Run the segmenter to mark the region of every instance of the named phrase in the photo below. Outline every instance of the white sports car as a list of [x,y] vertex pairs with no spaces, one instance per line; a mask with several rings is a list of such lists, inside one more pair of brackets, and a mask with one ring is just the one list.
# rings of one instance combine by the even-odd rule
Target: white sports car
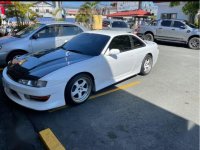
[[129,33],[114,31],[105,31],[90,31],[82,33],[78,35],[60,47],[31,54],[27,54],[16,58],[9,62],[8,66],[3,71],[3,83],[5,92],[8,97],[15,102],[23,106],[36,110],[46,110],[62,106],[68,103],[73,104],[79,104],[85,102],[90,96],[92,91],[98,91],[108,86],[132,76],[140,73],[140,74],[145,75],[149,73],[157,60],[159,51],[156,43],[148,41],[144,41],[135,35]]

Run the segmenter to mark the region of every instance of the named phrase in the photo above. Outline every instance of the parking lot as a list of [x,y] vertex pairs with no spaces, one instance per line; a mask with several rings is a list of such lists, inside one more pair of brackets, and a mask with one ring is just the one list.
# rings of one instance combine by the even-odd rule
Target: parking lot
[[47,128],[51,129],[58,139],[67,150],[129,150],[133,149],[140,150],[199,150],[199,105],[199,51],[190,49],[182,45],[163,43],[159,43],[159,49],[160,51],[158,61],[150,74],[146,76],[142,76],[138,75],[103,90],[94,94],[91,99],[81,105],[73,107],[65,107],[48,111],[38,112],[24,108],[10,101],[4,94],[1,81],[0,82],[0,138],[0,150],[10,150],[14,148],[27,150],[31,149],[40,150],[46,149],[39,137],[39,132]]

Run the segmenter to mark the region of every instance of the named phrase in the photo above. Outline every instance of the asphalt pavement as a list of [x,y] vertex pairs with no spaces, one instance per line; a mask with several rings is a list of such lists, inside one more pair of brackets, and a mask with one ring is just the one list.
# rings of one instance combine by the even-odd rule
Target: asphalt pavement
[[[146,76],[137,75],[116,85],[107,88],[97,93],[98,95],[92,99],[81,105],[73,107],[66,107],[49,111],[37,112],[20,106],[10,101],[4,94],[1,81],[0,82],[0,150],[27,150],[31,149],[40,150],[46,149],[39,137],[39,132],[47,128],[51,129],[58,139],[67,150],[158,150],[198,150],[199,148],[199,92],[199,51],[187,48],[182,45],[167,44],[159,43],[160,52],[158,61],[150,74]],[[136,82],[139,84],[131,84]]]

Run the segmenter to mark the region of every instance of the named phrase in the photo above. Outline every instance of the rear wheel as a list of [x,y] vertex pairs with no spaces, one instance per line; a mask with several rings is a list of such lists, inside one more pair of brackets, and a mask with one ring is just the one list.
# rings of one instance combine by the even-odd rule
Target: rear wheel
[[154,36],[150,33],[146,33],[144,36],[144,40],[153,41],[154,41]]
[[142,63],[140,74],[142,75],[146,75],[149,74],[152,68],[153,60],[151,55],[147,55],[144,59]]
[[194,37],[190,39],[188,43],[189,48],[198,50],[199,48],[200,50],[200,44],[199,46],[200,42],[200,38],[198,37]]
[[72,104],[80,104],[86,101],[89,97],[92,91],[93,83],[93,82],[90,76],[86,74],[79,74],[71,79],[66,87],[65,92],[65,98],[67,103]]

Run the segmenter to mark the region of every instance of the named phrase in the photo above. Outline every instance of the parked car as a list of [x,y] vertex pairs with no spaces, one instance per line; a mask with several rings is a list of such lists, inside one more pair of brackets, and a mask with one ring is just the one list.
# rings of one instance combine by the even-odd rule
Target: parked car
[[200,37],[200,30],[198,29],[193,25],[184,20],[170,19],[161,19],[163,20],[159,20],[151,22],[149,25],[142,25],[138,27],[137,31],[137,35],[144,38],[146,40],[152,41],[156,40],[161,41],[165,41],[177,43],[183,43],[187,44],[190,48],[195,49],[199,49]]
[[104,30],[109,30],[120,31],[124,31],[130,33],[134,32],[131,30],[133,29],[130,29],[129,25],[124,21],[120,20],[108,19],[104,19],[103,21],[103,25],[102,25]]
[[35,52],[47,49],[59,47],[60,46],[70,39],[76,35],[85,31],[87,31],[87,29],[81,26],[76,24],[63,22],[64,23],[57,22],[51,23],[44,23],[42,24],[38,23],[31,25],[28,27],[18,32],[14,35],[0,38],[0,65],[3,65],[17,56],[22,55],[26,53]]
[[46,110],[62,106],[66,104],[79,104],[85,102],[90,96],[92,91],[98,91],[108,86],[139,73],[143,75],[148,75],[155,64],[157,60],[159,51],[156,43],[149,41],[144,41],[135,35],[134,34],[116,31],[106,31],[100,30],[98,31],[90,31],[79,34],[60,47],[32,54],[27,54],[13,59],[3,71],[3,83],[5,92],[10,99],[19,104],[26,107],[37,110]]

